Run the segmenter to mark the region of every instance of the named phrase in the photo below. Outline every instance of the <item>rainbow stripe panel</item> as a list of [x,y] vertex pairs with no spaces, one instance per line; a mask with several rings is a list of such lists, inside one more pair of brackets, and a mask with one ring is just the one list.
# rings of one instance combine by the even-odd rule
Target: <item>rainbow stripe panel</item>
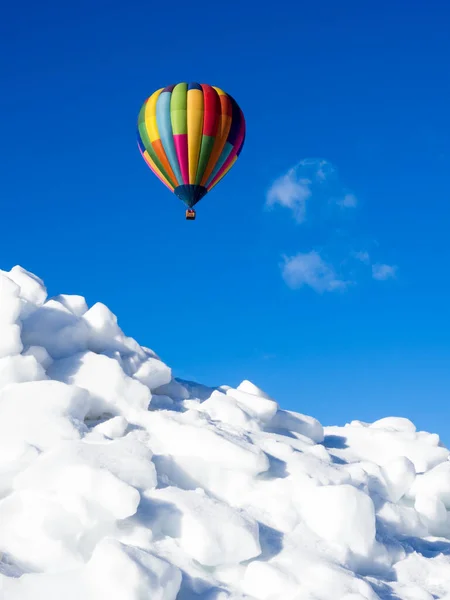
[[219,88],[205,84],[191,83],[178,83],[155,91],[142,105],[138,118],[138,147],[145,161],[154,174],[191,209],[202,198],[226,175],[235,163],[244,145],[246,127],[243,113],[234,99]]

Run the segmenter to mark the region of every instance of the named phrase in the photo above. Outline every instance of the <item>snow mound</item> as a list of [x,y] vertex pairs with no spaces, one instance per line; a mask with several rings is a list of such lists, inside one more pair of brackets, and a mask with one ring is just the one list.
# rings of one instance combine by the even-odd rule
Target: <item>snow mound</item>
[[114,314],[100,301],[89,308],[82,296],[62,294],[48,299],[44,282],[18,265],[9,272],[0,271],[0,598],[6,600],[99,600],[335,600],[417,600],[450,599],[450,454],[436,434],[416,430],[414,423],[403,417],[387,417],[372,423],[354,421],[342,427],[324,427],[312,416],[282,409],[273,398],[247,379],[235,388],[225,385],[214,388],[178,380],[159,356],[123,333]]

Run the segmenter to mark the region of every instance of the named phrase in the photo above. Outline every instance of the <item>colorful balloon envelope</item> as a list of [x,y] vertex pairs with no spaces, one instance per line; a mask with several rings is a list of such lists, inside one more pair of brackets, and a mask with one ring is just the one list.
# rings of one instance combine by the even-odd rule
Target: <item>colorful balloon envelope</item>
[[178,83],[155,91],[143,104],[138,117],[138,145],[144,160],[157,177],[191,209],[227,174],[235,163],[243,147],[246,129],[243,112],[232,97],[219,88],[207,84],[189,83]]

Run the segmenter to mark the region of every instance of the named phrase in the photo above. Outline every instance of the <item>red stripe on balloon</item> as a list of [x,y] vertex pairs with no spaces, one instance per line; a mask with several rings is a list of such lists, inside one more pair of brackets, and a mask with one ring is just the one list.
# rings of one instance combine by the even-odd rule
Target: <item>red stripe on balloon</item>
[[215,137],[218,128],[221,109],[221,105],[218,93],[216,91],[212,86],[205,84],[201,84],[204,100],[204,112],[203,135],[213,137]]
[[184,184],[189,184],[188,152],[188,145],[187,134],[177,134],[173,136],[173,138],[178,160],[180,167]]

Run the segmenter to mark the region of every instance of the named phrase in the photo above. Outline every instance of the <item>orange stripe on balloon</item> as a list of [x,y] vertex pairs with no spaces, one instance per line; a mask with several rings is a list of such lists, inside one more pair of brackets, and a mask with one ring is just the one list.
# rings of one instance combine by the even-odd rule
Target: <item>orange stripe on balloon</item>
[[169,161],[164,150],[161,139],[159,139],[152,142],[152,146],[155,152],[162,164],[168,175],[170,179],[170,183],[176,187],[180,184],[177,179],[173,171]]
[[145,161],[149,167],[153,172],[162,182],[170,191],[174,192],[174,187],[170,183],[164,176],[146,150],[142,155]]

